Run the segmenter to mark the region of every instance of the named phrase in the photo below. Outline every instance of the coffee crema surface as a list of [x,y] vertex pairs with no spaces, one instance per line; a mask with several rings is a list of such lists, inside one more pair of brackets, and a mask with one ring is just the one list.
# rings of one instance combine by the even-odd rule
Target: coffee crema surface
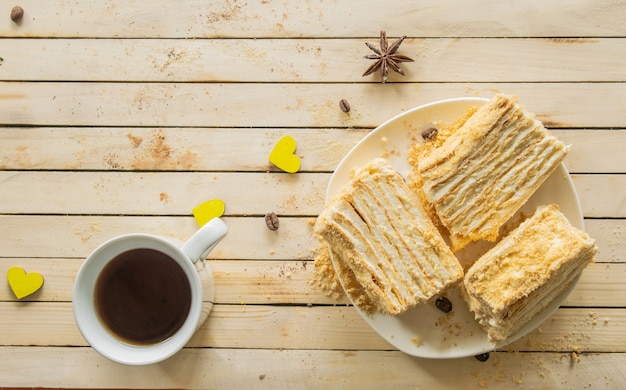
[[176,261],[167,255],[156,250],[143,248],[129,250],[118,255],[106,265],[97,281],[94,296],[97,311],[103,324],[117,337],[127,343],[137,345],[150,345],[164,341],[176,333],[183,325],[190,310],[192,298],[191,286],[184,271]]

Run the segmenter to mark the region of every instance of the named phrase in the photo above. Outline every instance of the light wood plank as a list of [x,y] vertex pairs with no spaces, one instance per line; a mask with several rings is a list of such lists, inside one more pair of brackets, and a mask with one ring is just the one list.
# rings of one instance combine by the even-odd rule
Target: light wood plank
[[[216,288],[215,302],[227,304],[308,304],[348,304],[348,299],[337,300],[326,296],[322,291],[310,283],[313,273],[313,262],[309,260],[210,260],[206,263],[211,269],[215,278]],[[33,295],[26,297],[22,301],[68,302],[72,300],[72,290],[75,277],[84,259],[32,258],[0,258],[0,272],[6,272],[10,267],[19,266],[30,272],[38,272],[45,277],[45,286]],[[7,286],[1,300],[17,300]],[[619,296],[618,293],[608,298]],[[608,301],[602,300],[608,305]]]
[[[3,147],[0,157],[0,168],[14,170],[34,169],[79,170],[127,170],[224,171],[228,170],[245,171],[260,171],[269,169],[267,160],[262,158],[283,135],[292,135],[298,143],[297,153],[301,158],[301,171],[333,171],[344,156],[356,143],[369,133],[370,129],[281,129],[167,128],[41,128],[5,127],[0,129],[0,141]],[[622,130],[556,129],[552,133],[572,147],[564,162],[571,173],[626,173],[626,161],[621,157],[622,145],[626,143],[626,130]]]
[[623,328],[625,316],[624,309],[581,309],[559,308],[555,314],[526,336],[506,347],[508,350],[531,351],[590,351],[599,352],[603,350],[605,346],[614,351],[623,351],[626,344],[626,340],[622,340],[619,328]]
[[578,283],[575,288],[562,306],[617,307],[623,307],[626,300],[626,286],[623,281],[626,280],[626,263],[592,263],[584,270]]
[[[300,173],[293,175],[282,173],[251,173],[193,172],[186,173],[154,172],[60,172],[0,171],[0,180],[3,202],[0,208],[5,213],[99,214],[116,215],[124,214],[139,215],[191,215],[194,207],[210,199],[222,199],[226,206],[225,215],[263,215],[272,211],[281,216],[315,216],[323,210],[326,190],[330,173]],[[264,153],[258,157],[260,161],[268,159]],[[250,190],[242,192],[242,187]]]
[[301,172],[314,171],[332,171],[351,148],[371,130],[367,129],[316,129],[312,128],[294,129],[265,128],[261,129],[190,128],[25,128],[0,127],[0,141],[2,145],[0,156],[0,169],[114,170],[232,171],[263,171],[276,169],[268,161],[269,154],[276,142],[285,135],[291,135],[297,142],[297,153],[301,158]]
[[626,175],[609,175],[600,174],[596,175],[572,175],[572,179],[583,210],[584,216],[597,218],[620,217],[626,216]]
[[[209,318],[190,342],[190,346],[234,347],[245,348],[329,349],[363,350],[395,349],[374,332],[352,307],[304,307],[225,305],[216,305]],[[626,344],[626,336],[622,330],[626,315],[622,309],[576,309],[562,308],[533,332],[506,348],[512,351],[566,351],[623,352]],[[22,321],[28,323],[28,318]]]
[[[210,260],[208,264],[213,272],[216,285],[216,293],[215,302],[222,304],[287,304],[344,305],[349,302],[345,296],[338,300],[327,296],[318,288],[310,283],[313,277],[313,262],[305,260],[298,261],[288,260]],[[626,278],[626,263],[593,263],[587,267],[577,285],[563,305],[579,307],[621,307],[626,300],[626,286],[623,282]],[[67,302],[72,301],[72,291],[74,279],[84,259],[0,258],[0,272],[8,270],[11,266],[19,266],[30,272],[37,272],[45,276],[45,286],[36,293],[23,299],[24,301]],[[4,296],[15,300],[8,287]]]
[[[370,51],[364,43],[373,39],[227,39],[162,40],[158,39],[137,40],[101,39],[3,39],[3,71],[0,78],[7,80],[90,81],[176,81],[299,82],[368,82],[376,78],[360,76],[371,62],[362,58]],[[406,75],[390,74],[390,81],[417,82],[526,82],[549,81],[626,81],[626,60],[617,54],[626,51],[626,39],[619,38],[567,39],[549,38],[527,39],[442,39],[406,38],[399,52],[415,59],[415,63],[402,65]],[[72,71],[64,72],[57,71],[69,67]],[[37,66],[46,62],[46,67]]]
[[[193,347],[232,348],[374,350],[395,350],[368,325],[351,306],[311,306],[224,305],[218,304],[213,307],[208,319],[191,339],[188,346]],[[505,349],[514,351],[565,351],[624,352],[626,336],[622,330],[626,315],[622,309],[576,309],[562,308],[533,332]],[[32,303],[0,302],[0,345],[79,346],[87,345],[76,326],[70,302],[53,303],[45,302]]]
[[[573,388],[616,389],[626,382],[626,355],[621,353],[609,354],[583,354],[575,362],[570,354],[558,353],[493,353],[488,362],[482,363],[473,358],[449,360],[433,360],[413,358],[397,351],[330,351],[219,349],[186,349],[164,362],[149,366],[135,367],[119,365],[105,359],[89,348],[31,348],[1,347],[0,353],[3,357],[0,372],[5,385],[28,387],[133,388],[187,388],[191,389],[256,388],[288,389],[334,388],[385,389],[392,384],[394,388],[411,388],[444,389],[455,388],[461,382],[464,389],[509,389],[516,386],[527,388]],[[36,366],[31,363],[35,359],[42,363]]]
[[590,130],[583,129],[571,130],[562,130],[558,129],[551,132],[564,142],[572,146],[565,160],[565,164],[570,172],[577,173],[622,173],[626,172],[626,160],[622,157],[623,149],[622,145],[626,145],[626,133],[623,129],[615,130],[602,130],[598,129]]
[[561,4],[537,0],[527,1],[514,7],[497,1],[481,0],[474,2],[470,7],[462,0],[453,0],[442,3],[408,3],[398,0],[388,1],[383,8],[375,1],[360,2],[356,5],[349,2],[331,2],[316,0],[303,4],[296,1],[257,1],[243,4],[233,0],[211,1],[188,1],[175,7],[169,2],[162,0],[153,1],[148,8],[143,1],[88,1],[68,3],[60,0],[41,2],[34,0],[26,0],[19,2],[26,11],[23,22],[19,25],[13,25],[8,17],[0,22],[0,36],[88,37],[246,37],[377,36],[379,29],[385,29],[394,34],[441,37],[478,36],[553,36],[560,37],[583,36],[626,36],[626,27],[623,22],[623,3],[619,1],[603,1],[577,0]]
[[[65,257],[84,258],[100,244],[109,239],[122,234],[143,232],[166,237],[183,242],[197,230],[197,225],[193,217],[149,217],[115,216],[104,217],[96,216],[18,216],[0,215],[0,257]],[[318,243],[312,236],[314,218],[280,218],[280,228],[276,231],[269,231],[262,216],[245,218],[233,217],[223,219],[229,228],[229,233],[210,254],[209,259],[242,259],[275,260],[287,259],[300,260],[311,259]]]
[[[71,302],[72,298],[72,290],[77,272],[84,259],[55,259],[33,258],[29,259],[25,258],[0,258],[0,272],[5,275],[10,267],[21,267],[27,272],[36,272],[40,274],[44,277],[44,285],[38,291],[27,297],[23,298],[24,302],[44,301],[53,302],[61,302],[59,301]],[[0,299],[4,301],[17,299],[6,282],[1,290]]]
[[[0,257],[29,257],[84,258],[98,245],[108,239],[121,234],[141,232],[159,235],[182,241],[191,236],[198,227],[192,217],[79,216],[0,215]],[[274,232],[268,230],[262,217],[248,218],[223,218],[229,227],[230,232],[211,254],[210,259],[279,260],[283,259],[300,260],[312,259],[319,242],[311,236],[315,218],[281,218],[281,228]],[[602,262],[625,262],[626,244],[626,232],[623,228],[624,220],[618,219],[586,219],[585,224],[586,231],[597,241],[600,251],[597,261]],[[241,239],[245,239],[246,245],[241,245]]]
[[[174,83],[110,83],[0,82],[0,122],[8,125],[97,126],[141,126],[284,127],[374,127],[407,109],[441,99],[468,96],[490,97],[497,91],[518,95],[522,103],[549,127],[558,128],[581,127],[625,127],[622,102],[626,99],[626,83],[469,83],[383,84],[379,83],[341,84],[316,84]],[[338,103],[341,98],[348,99],[352,108],[348,116],[339,109]]]
[[[301,173],[294,175],[279,173],[231,173],[109,172],[65,172],[0,171],[3,203],[0,209],[3,213],[48,214],[164,215],[190,215],[193,207],[209,199],[222,199],[226,205],[225,215],[261,215],[274,210],[278,215],[297,216],[317,216],[324,208],[326,187],[331,173]],[[626,175],[583,175],[573,174],[572,178],[578,194],[585,217],[626,217]],[[254,190],[241,192],[241,188],[248,188]],[[265,155],[260,155],[259,162],[265,160]]]
[[626,262],[626,244],[626,238],[623,220],[586,219],[585,222],[585,230],[595,239],[600,250],[598,257],[598,261],[607,262]]

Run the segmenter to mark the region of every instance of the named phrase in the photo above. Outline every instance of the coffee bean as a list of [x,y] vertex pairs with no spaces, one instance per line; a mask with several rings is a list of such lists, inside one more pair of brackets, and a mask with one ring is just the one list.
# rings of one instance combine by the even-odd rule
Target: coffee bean
[[339,103],[340,108],[344,113],[348,113],[350,110],[350,106],[346,99],[341,99]]
[[490,355],[488,352],[486,353],[480,354],[475,356],[476,359],[482,362],[484,362],[488,360]]
[[431,140],[437,136],[438,132],[438,130],[437,129],[433,127],[429,127],[422,132],[422,138],[425,140]]
[[20,22],[24,14],[24,12],[23,8],[19,6],[16,6],[12,8],[10,16],[12,21],[16,23]]
[[444,297],[440,297],[436,299],[435,304],[438,309],[445,313],[451,312],[452,308],[452,304],[448,298]]
[[265,221],[267,226],[269,230],[274,231],[276,231],[279,227],[279,221],[277,215],[273,212],[265,214]]

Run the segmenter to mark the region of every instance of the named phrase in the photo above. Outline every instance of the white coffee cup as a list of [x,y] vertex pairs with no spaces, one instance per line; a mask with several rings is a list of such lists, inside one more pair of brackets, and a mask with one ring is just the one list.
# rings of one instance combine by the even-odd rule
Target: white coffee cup
[[[208,315],[215,295],[212,272],[204,260],[210,251],[227,234],[228,228],[220,218],[214,218],[198,230],[184,245],[180,246],[164,238],[147,234],[129,234],[116,237],[100,245],[86,258],[77,275],[73,292],[73,307],[75,319],[79,329],[85,339],[94,349],[107,358],[120,363],[132,365],[143,365],[155,363],[168,358],[183,348]],[[137,249],[146,249],[155,250],[164,254],[176,262],[183,272],[191,288],[191,304],[186,318],[178,330],[165,340],[153,344],[141,345],[126,342],[112,331],[102,320],[97,307],[95,294],[98,280],[104,268],[119,255]]]

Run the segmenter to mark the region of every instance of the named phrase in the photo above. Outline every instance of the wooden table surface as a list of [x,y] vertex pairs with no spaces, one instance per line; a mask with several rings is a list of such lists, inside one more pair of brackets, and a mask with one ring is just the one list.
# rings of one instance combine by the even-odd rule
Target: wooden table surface
[[[622,228],[626,212],[626,2],[617,0],[527,1],[338,1],[334,0],[108,1],[25,0],[18,2],[1,1],[0,16],[0,273],[14,266],[45,276],[43,289],[19,302],[6,283],[0,290],[0,387],[252,388],[536,388],[613,389],[626,387],[626,229]],[[572,149],[566,160],[582,204],[587,232],[596,239],[601,252],[562,307],[536,331],[480,362],[476,359],[430,360],[408,356],[389,345],[360,318],[345,298],[336,301],[311,284],[317,242],[312,236],[312,222],[324,206],[325,188],[337,163],[364,135],[389,118],[415,106],[440,99],[467,96],[491,97],[497,91],[513,94]],[[73,321],[71,294],[76,273],[86,255],[104,240],[123,233],[146,232],[183,240],[197,229],[191,208],[213,197],[225,201],[229,234],[208,258],[216,278],[216,306],[185,349],[166,362],[134,368],[110,362],[88,346]],[[380,83],[377,75],[360,76],[371,63],[365,42],[377,43],[381,28],[392,38],[408,35],[398,52],[416,59],[403,65],[405,77],[392,73],[387,84]],[[284,134],[295,138],[302,168],[292,175],[273,168],[267,158],[273,146]],[[262,217],[273,210],[281,218],[279,231],[269,232]],[[8,16],[17,3],[25,9],[23,20],[16,24]],[[340,98],[352,105],[348,115],[339,109]]]

